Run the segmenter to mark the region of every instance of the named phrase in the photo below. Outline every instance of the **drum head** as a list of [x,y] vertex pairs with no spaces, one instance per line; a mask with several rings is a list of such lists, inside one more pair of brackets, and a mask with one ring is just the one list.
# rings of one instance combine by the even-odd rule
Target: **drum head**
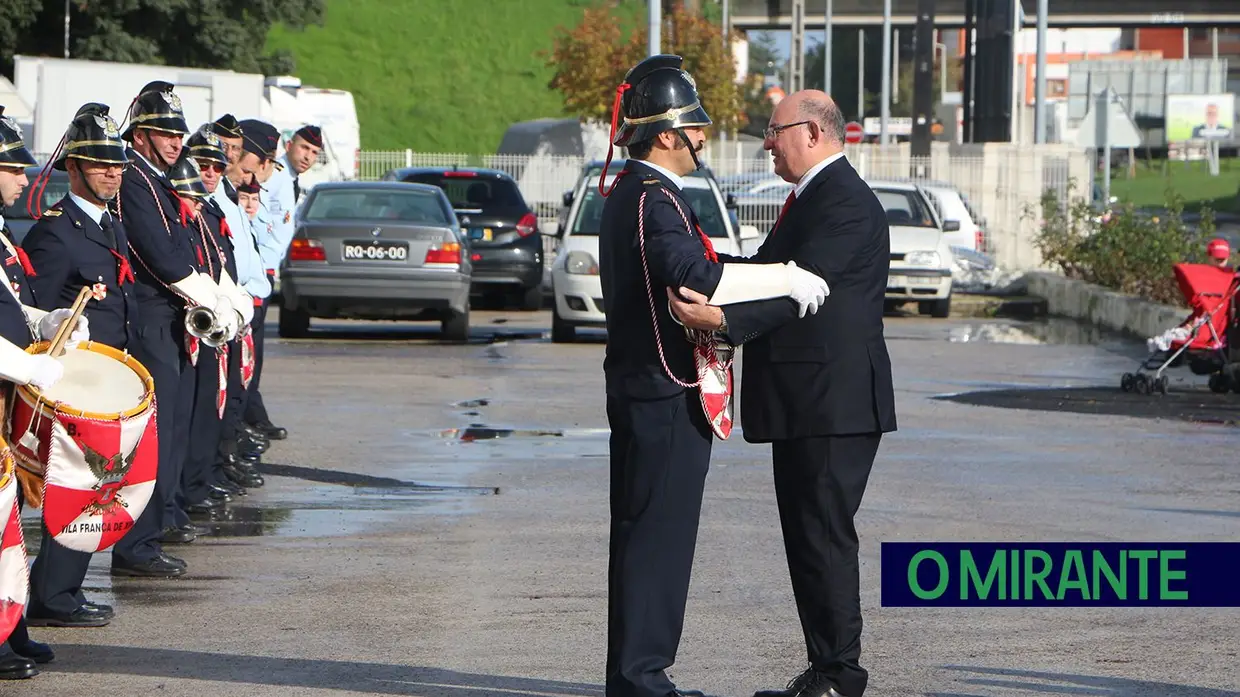
[[144,396],[144,384],[140,376],[125,364],[107,355],[87,350],[69,350],[57,359],[66,367],[63,378],[49,389],[41,394],[46,401],[66,403],[76,409],[95,413],[112,414],[125,412],[139,406]]

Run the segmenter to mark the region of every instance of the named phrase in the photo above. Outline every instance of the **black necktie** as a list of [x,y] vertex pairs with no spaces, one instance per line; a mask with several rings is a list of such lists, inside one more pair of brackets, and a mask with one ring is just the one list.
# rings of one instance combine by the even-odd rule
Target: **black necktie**
[[300,189],[298,176],[293,178],[294,197],[295,203],[299,200],[300,196]]
[[117,245],[111,216],[108,212],[104,212],[100,220],[100,226],[111,248],[115,249]]

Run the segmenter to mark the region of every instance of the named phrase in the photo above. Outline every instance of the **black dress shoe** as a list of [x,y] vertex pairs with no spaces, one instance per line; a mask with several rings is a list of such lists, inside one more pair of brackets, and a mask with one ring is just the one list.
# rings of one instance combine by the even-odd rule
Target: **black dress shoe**
[[261,434],[256,433],[252,435],[249,433],[243,432],[238,434],[237,442],[238,444],[238,453],[262,454],[270,448],[270,440]]
[[836,690],[834,682],[824,673],[811,668],[791,680],[784,690],[771,690],[755,692],[754,697],[845,697]]
[[0,680],[14,680],[27,679],[38,675],[38,671],[33,661],[17,654],[11,650],[4,650],[0,655]]
[[115,615],[113,607],[106,604],[84,601],[81,605],[82,608],[106,619],[112,619]]
[[209,498],[223,503],[227,503],[232,501],[233,497],[227,490],[215,485],[210,485],[208,495]]
[[169,564],[180,567],[182,569],[187,569],[189,564],[183,559],[173,556],[161,551],[159,559]]
[[222,468],[223,472],[228,479],[237,486],[244,488],[254,488],[262,486],[264,482],[261,476],[256,471],[250,470],[239,465],[227,465]]
[[209,498],[200,503],[191,504],[186,507],[187,514],[191,516],[204,516],[208,517],[216,514],[224,508],[224,502]]
[[173,563],[163,555],[137,562],[122,562],[114,558],[111,567],[111,575],[116,576],[123,576],[153,578],[173,578],[183,576],[186,572],[186,568]]
[[51,661],[55,658],[55,654],[49,645],[28,639],[24,644],[18,644],[10,641],[10,646],[15,654],[28,659],[37,664],[45,664]]
[[57,613],[36,614],[33,610],[28,612],[26,619],[26,625],[33,627],[61,627],[80,628],[99,627],[106,626],[110,621],[111,617],[95,609],[81,606],[69,614]]
[[241,427],[242,435],[253,443],[266,448],[270,446],[270,438],[266,431],[252,425],[246,424]]
[[264,434],[271,440],[283,440],[287,438],[287,431],[285,428],[276,426],[268,420],[263,420],[252,424],[254,427]]
[[185,530],[178,527],[169,527],[164,530],[160,538],[161,544],[186,544],[191,543],[196,540],[197,536],[195,532]]

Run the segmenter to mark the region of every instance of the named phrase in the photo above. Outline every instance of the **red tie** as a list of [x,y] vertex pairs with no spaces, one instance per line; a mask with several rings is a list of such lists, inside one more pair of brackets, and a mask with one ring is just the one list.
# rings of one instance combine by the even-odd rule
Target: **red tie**
[[780,222],[792,204],[795,199],[795,190],[789,194],[773,228],[772,229],[772,234],[778,227]]

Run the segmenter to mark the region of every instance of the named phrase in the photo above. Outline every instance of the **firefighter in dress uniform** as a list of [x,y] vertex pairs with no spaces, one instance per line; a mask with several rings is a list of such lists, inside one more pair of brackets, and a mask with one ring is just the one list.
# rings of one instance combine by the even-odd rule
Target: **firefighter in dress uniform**
[[[134,351],[137,343],[138,305],[125,228],[106,206],[116,198],[128,160],[118,127],[107,105],[90,102],[79,109],[65,133],[51,166],[68,174],[70,192],[43,212],[22,243],[38,273],[30,281],[41,309],[72,305],[83,285],[92,289],[83,316],[90,321],[92,340],[122,351]],[[32,625],[93,627],[106,625],[114,615],[112,608],[86,601],[82,588],[91,555],[56,544],[46,532],[31,572],[32,590],[27,616]]]
[[[661,55],[644,60],[631,70],[616,95],[611,144],[628,148],[629,160],[609,189],[604,189],[606,166],[598,184],[605,200],[600,235],[600,272],[609,338],[604,364],[610,430],[611,511],[606,697],[666,697],[689,693],[676,689],[664,671],[674,663],[681,633],[704,486],[714,436],[698,389],[694,345],[669,311],[666,290],[686,287],[707,296],[713,306],[783,296],[815,309],[828,292],[823,280],[790,264],[721,263],[682,192],[683,178],[701,167],[697,154],[706,142],[703,129],[712,122],[701,105],[693,78],[681,68],[681,57]],[[623,127],[616,133],[616,121],[623,112]]]
[[125,172],[116,210],[128,234],[140,308],[137,357],[154,377],[158,408],[159,464],[154,499],[113,552],[113,575],[157,577],[174,577],[186,574],[186,562],[163,552],[161,540],[166,529],[178,527],[179,512],[176,499],[181,483],[181,470],[188,450],[190,418],[196,390],[196,373],[189,369],[191,343],[185,320],[187,310],[200,307],[210,312],[224,336],[233,337],[241,320],[230,299],[209,276],[199,270],[194,235],[182,215],[182,205],[166,173],[179,158],[188,129],[173,84],[157,80],[145,86],[131,105],[123,138],[130,143],[130,166]]
[[[276,157],[280,134],[270,123],[251,119],[239,122],[244,138],[242,168],[254,173],[262,189],[261,198],[265,216],[270,223],[266,230],[258,230],[258,244],[267,276],[274,283],[275,277],[293,234],[293,189],[291,176]],[[254,375],[248,389],[244,418],[246,423],[271,441],[287,438],[287,430],[271,423],[259,388],[264,362],[265,323],[268,306],[265,302],[262,307],[256,309],[253,327],[253,336],[256,354]]]
[[221,184],[222,194],[232,201],[234,205],[237,204],[237,186],[249,177],[243,174],[238,164],[243,154],[243,136],[239,122],[232,114],[225,114],[210,125],[212,130],[218,138],[227,159],[226,175]]
[[[0,390],[8,399],[13,397],[11,385],[32,385],[41,390],[48,389],[63,377],[64,365],[49,356],[28,354],[25,349],[37,340],[49,340],[72,311],[61,309],[49,313],[35,307],[35,298],[29,282],[36,274],[27,254],[15,244],[3,218],[4,209],[15,204],[29,183],[25,169],[38,164],[24,144],[21,131],[15,122],[3,115],[4,107],[0,105],[0,256],[4,261],[4,282],[7,288],[0,292]],[[51,661],[55,654],[47,645],[30,639],[25,621],[19,618],[9,635],[0,637],[0,680],[26,679],[39,674],[36,665]],[[88,320],[83,316],[71,336],[74,341],[89,339]],[[17,489],[20,500],[22,487],[16,482],[11,482]],[[9,472],[8,477],[16,477],[16,472]],[[4,511],[5,520],[10,512]]]

